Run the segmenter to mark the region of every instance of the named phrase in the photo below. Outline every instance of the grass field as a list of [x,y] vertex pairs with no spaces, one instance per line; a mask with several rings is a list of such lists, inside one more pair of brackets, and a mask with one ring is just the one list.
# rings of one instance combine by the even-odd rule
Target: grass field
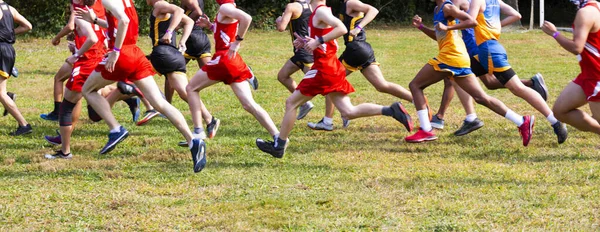
[[[549,124],[542,115],[506,90],[488,91],[522,114],[533,114],[539,119],[531,145],[524,149],[515,125],[477,105],[478,114],[487,126],[467,136],[457,138],[451,134],[461,123],[465,114],[456,98],[446,116],[446,129],[438,133],[439,141],[425,144],[407,144],[402,139],[409,134],[393,119],[382,117],[353,120],[349,128],[326,132],[312,131],[305,124],[310,121],[318,121],[323,115],[323,97],[315,98],[316,107],[306,119],[297,122],[286,157],[277,160],[260,152],[253,143],[257,137],[267,138],[268,134],[240,105],[227,85],[217,85],[203,92],[203,99],[214,115],[222,120],[218,136],[208,142],[208,166],[202,173],[193,174],[189,150],[175,146],[182,138],[166,119],[157,119],[142,127],[136,127],[125,104],[119,103],[115,108],[116,116],[132,135],[107,156],[97,154],[106,141],[107,128],[104,123],[91,124],[84,110],[81,124],[74,134],[73,160],[46,161],[42,156],[58,148],[44,142],[43,135],[53,135],[58,124],[39,119],[39,114],[51,111],[52,77],[67,55],[66,45],[52,47],[49,40],[36,39],[16,44],[20,77],[9,80],[8,90],[18,94],[17,104],[34,128],[34,134],[14,138],[6,135],[17,127],[12,117],[0,118],[0,196],[0,231],[63,230],[330,230],[424,230],[428,231],[479,230],[598,230],[600,223],[600,167],[597,136],[570,128],[569,141],[559,146]],[[504,34],[502,40],[508,51],[512,65],[522,78],[528,78],[537,72],[543,73],[550,88],[549,104],[553,104],[560,91],[579,73],[576,58],[558,47],[554,41],[540,32],[513,32]],[[260,79],[260,89],[254,93],[256,101],[267,110],[278,126],[283,116],[285,100],[289,94],[276,78],[277,71],[291,54],[290,39],[287,33],[250,31],[240,53]],[[414,29],[382,28],[368,30],[369,37],[386,78],[406,87],[417,72],[437,51],[437,44]],[[379,93],[358,73],[348,77],[357,90],[351,97],[354,103],[371,102],[387,105],[398,99]],[[434,109],[440,104],[442,83],[425,90]],[[189,118],[188,105],[176,97],[175,105]],[[144,38],[139,42],[145,51],[150,52],[149,41]],[[404,102],[415,119],[416,115],[413,104]],[[192,76],[198,68],[190,63],[188,75]],[[341,120],[337,112],[334,123],[341,128]],[[162,86],[164,77],[155,77]]]

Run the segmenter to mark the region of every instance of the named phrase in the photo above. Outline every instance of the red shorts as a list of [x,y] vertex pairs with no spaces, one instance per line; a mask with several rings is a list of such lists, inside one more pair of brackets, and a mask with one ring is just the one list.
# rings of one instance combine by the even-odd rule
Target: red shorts
[[95,70],[96,71],[101,73],[104,79],[108,80],[117,81],[130,81],[132,82],[143,79],[147,77],[152,77],[155,73],[152,66],[150,62],[140,48],[135,45],[124,45],[121,50],[120,55],[116,63],[114,71],[112,73],[107,71],[105,68],[105,64],[106,60],[102,60]]
[[99,56],[98,58],[92,59],[82,58],[77,61],[73,66],[72,74],[67,83],[66,88],[74,92],[81,92],[83,86],[85,82],[89,76],[95,69],[103,58]]
[[320,94],[325,96],[330,93],[335,92],[341,93],[347,95],[355,91],[351,84],[347,81],[346,77],[345,70],[340,63],[340,68],[333,70],[338,70],[331,73],[326,73],[316,69],[313,69],[306,73],[303,79],[299,84],[296,89],[303,95],[313,97]]
[[207,73],[209,79],[216,81],[222,81],[223,83],[228,85],[232,83],[236,83],[245,81],[253,76],[253,75],[249,68],[238,53],[235,57],[236,58],[230,59],[227,54],[227,51],[220,51],[213,55],[212,60],[202,67],[202,70]]
[[596,75],[587,75],[584,73],[582,73],[572,82],[580,86],[583,90],[587,98],[588,103],[589,102],[600,102],[600,79],[596,78],[593,77]]

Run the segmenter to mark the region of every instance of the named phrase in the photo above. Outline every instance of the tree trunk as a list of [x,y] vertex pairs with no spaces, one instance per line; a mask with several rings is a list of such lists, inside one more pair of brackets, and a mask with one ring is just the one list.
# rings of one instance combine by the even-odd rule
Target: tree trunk
[[[520,12],[518,5],[518,0],[506,0],[505,2],[509,5],[513,7],[516,10]],[[520,21],[520,20],[516,22],[511,25],[512,26],[521,27],[522,25]]]
[[534,18],[534,8],[535,0],[531,0],[531,6],[530,17],[530,21],[529,30],[533,30]]

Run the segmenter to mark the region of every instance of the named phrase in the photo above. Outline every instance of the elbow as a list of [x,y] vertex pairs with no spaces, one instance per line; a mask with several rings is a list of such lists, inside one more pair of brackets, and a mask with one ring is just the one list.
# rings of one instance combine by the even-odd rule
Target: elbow
[[277,23],[276,29],[280,32],[284,32],[286,28],[285,27],[285,26],[278,24]]
[[26,30],[27,31],[31,31],[33,28],[31,23],[25,23],[27,24],[23,25]]
[[472,20],[470,20],[468,24],[469,29],[470,28],[473,28],[479,25],[478,24],[476,21]]
[[89,37],[90,42],[92,42],[94,44],[98,43],[99,40],[98,37],[94,36],[90,36],[92,37]]
[[372,12],[372,14],[376,16],[377,15],[379,14],[379,10],[376,8],[371,6],[370,10],[369,8],[369,13]]
[[348,32],[347,28],[344,26],[342,27],[341,28],[340,33],[341,35],[340,36],[347,34]]
[[522,15],[521,14],[517,12],[515,15],[515,17],[517,20],[521,20],[522,19]]

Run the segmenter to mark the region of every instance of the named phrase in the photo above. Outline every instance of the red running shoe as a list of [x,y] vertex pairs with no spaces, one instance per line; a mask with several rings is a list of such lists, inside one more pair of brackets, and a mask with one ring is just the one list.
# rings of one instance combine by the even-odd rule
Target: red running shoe
[[523,146],[528,146],[529,143],[532,137],[534,131],[533,127],[534,127],[535,120],[535,116],[524,116],[523,119],[524,119],[524,123],[518,128],[523,141]]
[[405,138],[405,141],[411,143],[419,143],[428,141],[432,141],[437,139],[436,135],[432,132],[427,132],[422,129],[420,129],[413,135],[409,136]]

